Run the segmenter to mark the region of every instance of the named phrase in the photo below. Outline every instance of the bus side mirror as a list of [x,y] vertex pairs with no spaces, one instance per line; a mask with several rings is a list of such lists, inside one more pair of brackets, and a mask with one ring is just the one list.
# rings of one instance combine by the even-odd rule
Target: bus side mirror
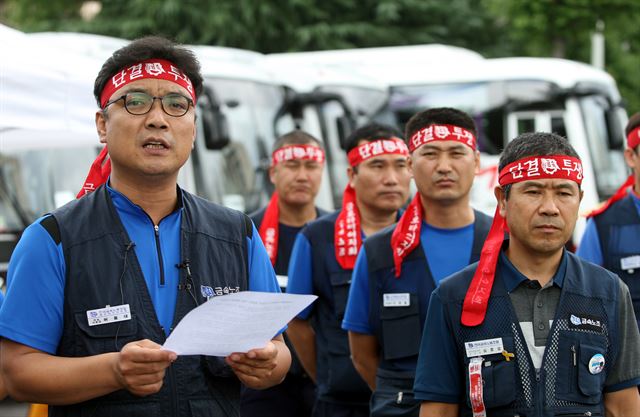
[[616,150],[624,149],[625,143],[625,135],[622,120],[620,116],[621,108],[617,106],[613,106],[605,112],[606,123],[607,127],[609,149]]
[[352,133],[355,128],[354,121],[350,115],[346,114],[336,118],[336,124],[339,141],[341,148],[346,151],[348,146],[347,140],[348,136]]
[[225,148],[230,142],[230,138],[228,124],[226,117],[222,111],[215,97],[213,90],[205,85],[203,93],[199,100],[198,105],[201,109],[201,113],[204,139],[206,148],[212,150],[219,150]]

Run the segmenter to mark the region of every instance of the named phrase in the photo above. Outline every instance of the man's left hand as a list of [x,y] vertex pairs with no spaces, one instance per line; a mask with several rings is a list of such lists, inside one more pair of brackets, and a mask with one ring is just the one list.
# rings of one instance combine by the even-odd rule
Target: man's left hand
[[258,389],[273,385],[273,373],[278,364],[278,349],[273,341],[269,341],[265,347],[260,349],[253,349],[246,353],[233,353],[225,358],[226,362],[233,370],[242,383],[249,387]]

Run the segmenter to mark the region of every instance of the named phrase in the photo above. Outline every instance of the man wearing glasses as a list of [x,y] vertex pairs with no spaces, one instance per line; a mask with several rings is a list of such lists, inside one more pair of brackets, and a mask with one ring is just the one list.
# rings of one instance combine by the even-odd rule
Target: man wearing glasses
[[10,394],[17,400],[50,404],[52,416],[217,416],[238,415],[239,381],[252,388],[266,388],[282,381],[290,365],[290,354],[279,334],[263,348],[222,358],[177,355],[160,347],[180,319],[210,296],[246,290],[279,292],[279,288],[267,254],[251,221],[244,215],[197,198],[177,186],[178,171],[189,157],[196,135],[194,106],[203,85],[198,63],[192,53],[160,37],[142,38],[119,50],[103,64],[93,90],[101,109],[96,114],[96,125],[101,142],[108,146],[93,166],[79,199],[34,222],[25,232],[12,257],[8,272],[9,291],[0,313],[0,334],[2,338],[2,367]]

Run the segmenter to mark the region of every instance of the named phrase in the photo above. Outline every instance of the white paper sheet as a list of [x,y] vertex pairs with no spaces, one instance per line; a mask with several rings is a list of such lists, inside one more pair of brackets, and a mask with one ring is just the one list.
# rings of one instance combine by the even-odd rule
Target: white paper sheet
[[189,312],[179,323],[164,343],[163,348],[175,352],[179,355],[193,355],[226,356],[234,352],[246,352],[252,349],[264,347],[293,317],[313,302],[318,297],[314,295],[305,295],[243,291],[238,293],[215,297]]

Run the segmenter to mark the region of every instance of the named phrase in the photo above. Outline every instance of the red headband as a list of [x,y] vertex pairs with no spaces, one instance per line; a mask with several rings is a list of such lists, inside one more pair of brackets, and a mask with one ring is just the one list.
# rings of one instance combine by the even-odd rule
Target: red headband
[[502,186],[522,181],[540,179],[549,179],[558,178],[571,180],[580,184],[583,178],[583,170],[581,162],[578,158],[567,156],[535,156],[521,159],[506,166],[500,171],[498,182]]
[[640,145],[640,126],[638,126],[630,132],[627,136],[627,144],[629,148],[633,149]]
[[[278,203],[279,197],[277,192],[274,192],[265,211],[260,227],[259,232],[273,266],[275,265],[277,259],[279,235],[279,208]],[[272,155],[272,167],[282,162],[293,160],[313,160],[319,163],[323,163],[325,159],[325,155],[323,150],[317,146],[306,144],[308,145],[290,145],[284,146],[274,151]]]
[[[461,319],[461,323],[466,326],[476,326],[482,324],[485,317],[489,299],[493,284],[497,262],[503,241],[506,223],[504,218],[500,214],[499,205],[496,209],[491,228],[483,246],[479,262],[464,301]],[[500,172],[499,179],[500,186],[531,180],[548,179],[566,179],[581,184],[583,177],[582,164],[578,158],[567,156],[535,156],[521,159],[504,167]]]
[[402,139],[394,137],[387,139],[382,139],[364,143],[351,150],[347,155],[350,166],[354,167],[371,158],[386,154],[398,154],[408,156],[409,152],[407,146]]
[[290,145],[284,146],[276,150],[272,154],[272,161],[271,165],[274,166],[282,162],[293,160],[313,160],[319,163],[323,163],[325,159],[325,155],[323,150],[317,146],[307,144],[305,145]]
[[[334,237],[335,255],[338,262],[343,269],[353,270],[357,256],[362,243],[360,216],[356,201],[356,192],[348,183],[343,194],[342,208],[336,220],[334,228]],[[387,139],[383,139],[367,142],[351,150],[348,154],[349,164],[354,167],[369,159],[386,154],[397,154],[405,156],[409,154],[407,146],[402,139],[394,137]]]
[[476,138],[470,131],[461,127],[447,124],[443,125],[439,125],[431,125],[419,130],[412,135],[409,142],[409,150],[412,152],[419,147],[427,143],[438,140],[448,140],[460,142],[470,147],[471,149],[476,150]]
[[176,67],[169,61],[161,59],[150,59],[130,66],[118,72],[108,81],[104,87],[100,97],[101,108],[104,108],[109,99],[117,90],[134,81],[150,78],[160,79],[173,82],[183,87],[189,92],[195,105],[196,102],[195,93],[190,79],[181,70]]

